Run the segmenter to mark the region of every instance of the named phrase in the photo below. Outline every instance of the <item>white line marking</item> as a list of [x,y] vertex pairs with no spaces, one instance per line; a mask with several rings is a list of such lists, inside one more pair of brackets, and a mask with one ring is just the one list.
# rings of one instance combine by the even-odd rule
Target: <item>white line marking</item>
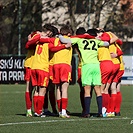
[[39,121],[24,122],[10,123],[6,123],[0,124],[0,126],[8,126],[13,125],[28,124],[43,123],[48,123],[63,122],[78,121],[86,121],[84,120],[93,121],[101,121],[116,120],[128,120],[133,118],[123,117],[121,118],[93,118],[95,119],[92,118],[88,119],[90,118],[86,119],[88,118],[78,119],[67,119],[57,120],[53,120]]

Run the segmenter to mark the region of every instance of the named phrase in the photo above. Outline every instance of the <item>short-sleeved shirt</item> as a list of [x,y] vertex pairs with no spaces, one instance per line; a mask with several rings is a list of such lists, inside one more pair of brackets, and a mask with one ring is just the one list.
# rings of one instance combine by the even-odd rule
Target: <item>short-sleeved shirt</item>
[[104,44],[104,42],[100,40],[94,39],[87,39],[75,38],[71,38],[72,44],[73,45],[77,43],[78,44],[78,48],[80,52],[81,56],[81,59],[82,65],[86,64],[99,63],[98,58],[98,48],[99,46],[103,46]]

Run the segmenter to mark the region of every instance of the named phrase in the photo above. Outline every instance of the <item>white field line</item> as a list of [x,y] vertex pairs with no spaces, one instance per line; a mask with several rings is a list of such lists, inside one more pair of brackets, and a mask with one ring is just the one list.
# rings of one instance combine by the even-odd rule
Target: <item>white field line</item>
[[53,120],[39,121],[24,122],[9,123],[6,123],[0,124],[0,126],[4,126],[17,125],[21,125],[24,124],[22,125],[26,124],[24,125],[29,124],[44,123],[48,123],[63,122],[68,122],[72,121],[70,122],[79,121],[87,121],[85,120],[92,121],[101,121],[116,120],[129,120],[133,118],[123,117],[121,118],[98,118],[90,119],[92,118],[88,119],[90,118],[86,119],[88,118],[78,119],[67,119],[57,120]]

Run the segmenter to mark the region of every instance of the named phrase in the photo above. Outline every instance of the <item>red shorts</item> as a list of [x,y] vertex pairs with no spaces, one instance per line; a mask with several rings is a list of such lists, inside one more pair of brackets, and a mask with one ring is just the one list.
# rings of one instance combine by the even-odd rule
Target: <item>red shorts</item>
[[57,65],[53,65],[53,83],[58,84],[62,82],[69,82],[71,79],[71,66],[67,64],[55,64]]
[[50,65],[49,68],[49,77],[53,82],[53,65]]
[[124,74],[124,70],[119,70],[119,71],[117,75],[118,81],[120,84],[122,76]]
[[118,79],[117,75],[118,73],[120,68],[120,64],[113,64],[114,68],[113,66],[113,71],[112,76],[111,74],[109,81],[108,79],[108,83],[110,83],[114,82],[118,83]]
[[101,76],[102,80],[102,84],[106,84],[110,78],[111,74],[112,76],[113,70],[113,65],[112,61],[107,60],[105,61],[101,61],[100,64]]
[[31,77],[31,68],[27,67],[26,67],[24,69],[24,77],[25,81],[30,81]]
[[49,78],[49,73],[45,71],[36,69],[33,70],[32,68],[31,73],[32,85],[34,86],[38,86],[43,87],[41,86],[47,87],[48,86]]
[[77,82],[80,83],[81,83],[81,67],[78,67],[78,77]]

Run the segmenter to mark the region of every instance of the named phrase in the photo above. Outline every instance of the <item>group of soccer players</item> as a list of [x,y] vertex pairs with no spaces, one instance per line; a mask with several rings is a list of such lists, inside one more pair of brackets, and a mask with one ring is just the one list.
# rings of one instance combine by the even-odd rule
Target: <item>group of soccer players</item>
[[[48,93],[53,113],[50,114],[57,115],[62,118],[68,118],[70,117],[67,112],[68,98],[68,89],[71,78],[72,66],[71,68],[72,51],[76,50],[79,56],[78,78],[77,82],[79,83],[80,89],[80,96],[81,104],[83,109],[81,117],[87,118],[90,117],[90,108],[92,93],[92,87],[95,90],[98,109],[98,117],[107,117],[111,116],[120,115],[120,107],[122,99],[120,89],[120,84],[122,75],[124,72],[124,68],[122,58],[122,52],[120,46],[122,42],[118,37],[111,32],[106,32],[102,29],[90,29],[86,31],[83,27],[78,28],[75,35],[73,35],[73,32],[70,26],[65,25],[60,28],[60,30],[50,24],[45,24],[42,29],[42,32],[38,31],[31,33],[28,37],[28,41],[25,46],[28,51],[25,61],[25,70],[26,90],[25,94],[26,108],[27,109],[26,116],[32,116],[32,100],[33,102],[34,111],[34,116],[40,117],[44,117],[50,113],[48,109]],[[56,102],[57,104],[58,112],[56,109]],[[56,96],[54,95],[56,91]]]

